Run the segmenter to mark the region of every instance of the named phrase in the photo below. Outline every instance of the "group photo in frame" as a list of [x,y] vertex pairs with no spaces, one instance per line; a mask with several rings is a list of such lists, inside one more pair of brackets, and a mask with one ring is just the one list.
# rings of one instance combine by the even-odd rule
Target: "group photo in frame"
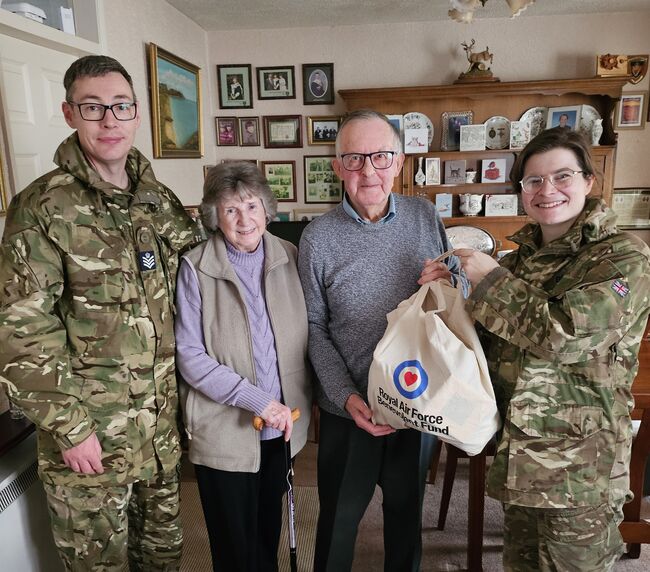
[[261,169],[275,197],[278,202],[294,202],[297,200],[296,193],[296,170],[295,161],[291,160],[284,161],[261,161]]
[[153,158],[191,158],[203,156],[201,81],[200,68],[170,53],[153,43],[149,43],[147,48],[150,85],[153,145]]
[[257,88],[259,100],[290,99],[295,99],[295,66],[276,66],[274,67],[257,67]]
[[329,211],[326,209],[294,209],[293,214],[293,220],[295,221],[308,222],[313,220],[318,217],[323,215]]
[[335,99],[334,84],[334,63],[323,63],[321,64],[302,64],[303,98],[304,105],[327,104],[333,104]]
[[643,129],[646,122],[646,116],[648,108],[648,91],[642,91],[638,92],[624,92],[621,96],[621,98],[616,107],[615,118],[615,130],[628,129]]
[[546,124],[546,129],[557,127],[567,127],[573,130],[579,130],[580,122],[581,105],[575,106],[553,107],[548,109]]
[[215,117],[216,140],[218,146],[236,146],[238,143],[238,118],[234,117]]
[[304,156],[305,198],[305,204],[331,203],[334,204],[341,202],[343,195],[343,187],[342,182],[335,173],[332,164],[332,160],[335,156]]
[[219,107],[222,109],[244,109],[253,107],[251,68],[251,64],[237,64],[227,65],[217,65],[217,74],[219,101]]
[[307,127],[308,141],[309,145],[334,145],[341,121],[341,118],[337,116],[309,116],[307,119]]
[[264,146],[267,148],[297,148],[302,147],[301,115],[274,115],[272,116],[263,116],[264,136]]
[[260,146],[260,136],[259,117],[253,116],[238,117],[239,133],[239,142],[240,146]]
[[441,150],[446,151],[458,151],[460,147],[460,130],[462,125],[472,125],[473,121],[473,111],[461,111],[459,112],[443,112],[441,116],[442,129],[441,138]]

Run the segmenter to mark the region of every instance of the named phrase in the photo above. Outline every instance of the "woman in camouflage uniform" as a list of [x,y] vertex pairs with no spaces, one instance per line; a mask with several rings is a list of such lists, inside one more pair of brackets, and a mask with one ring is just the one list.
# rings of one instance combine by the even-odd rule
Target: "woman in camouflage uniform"
[[595,181],[595,170],[587,142],[575,131],[557,128],[545,131],[530,142],[517,158],[510,176],[513,186],[522,190],[521,198],[526,213],[536,222],[525,226],[512,238],[520,247],[498,263],[489,256],[466,248],[456,252],[473,287],[466,309],[479,324],[504,425],[488,480],[488,495],[502,501],[505,513],[504,568],[509,571],[610,570],[624,549],[618,528],[624,503],[630,500],[629,467],[632,432],[630,413],[634,403],[630,389],[638,368],[637,355],[650,308],[649,247],[639,239],[616,229],[614,213],[599,199],[587,197]]

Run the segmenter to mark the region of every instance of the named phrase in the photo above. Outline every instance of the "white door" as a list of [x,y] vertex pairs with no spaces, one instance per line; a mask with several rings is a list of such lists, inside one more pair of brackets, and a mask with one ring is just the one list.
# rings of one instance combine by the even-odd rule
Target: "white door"
[[64,99],[63,76],[68,67],[77,57],[0,34],[0,73],[5,109],[5,116],[8,126],[10,152],[13,158],[15,191],[20,191],[35,179],[55,167],[52,159],[57,147],[72,131],[67,125],[61,110],[61,103]]

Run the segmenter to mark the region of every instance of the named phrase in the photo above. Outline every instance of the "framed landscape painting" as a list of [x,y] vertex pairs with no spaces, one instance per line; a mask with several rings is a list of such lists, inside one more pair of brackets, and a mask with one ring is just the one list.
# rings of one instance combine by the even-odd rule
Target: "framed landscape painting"
[[155,158],[197,158],[203,156],[203,140],[201,124],[202,110],[200,68],[164,50],[151,42],[148,47],[153,139],[153,153]]

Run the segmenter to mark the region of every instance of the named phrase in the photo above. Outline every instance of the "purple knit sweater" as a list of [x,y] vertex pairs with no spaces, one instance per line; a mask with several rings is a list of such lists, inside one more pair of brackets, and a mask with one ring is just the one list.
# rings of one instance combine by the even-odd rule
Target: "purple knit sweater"
[[[179,344],[188,349],[176,355],[176,363],[185,381],[214,401],[245,409],[259,415],[272,400],[282,401],[281,389],[274,336],[269,319],[263,288],[264,249],[262,240],[256,250],[251,253],[239,251],[226,241],[227,255],[239,279],[240,288],[244,295],[253,347],[257,385],[211,357],[206,351],[202,325],[201,295],[197,278],[191,265],[187,261],[182,260],[178,276],[176,302],[178,313],[175,325],[175,334]],[[282,432],[269,428],[263,428],[261,435],[262,440],[278,437]]]

